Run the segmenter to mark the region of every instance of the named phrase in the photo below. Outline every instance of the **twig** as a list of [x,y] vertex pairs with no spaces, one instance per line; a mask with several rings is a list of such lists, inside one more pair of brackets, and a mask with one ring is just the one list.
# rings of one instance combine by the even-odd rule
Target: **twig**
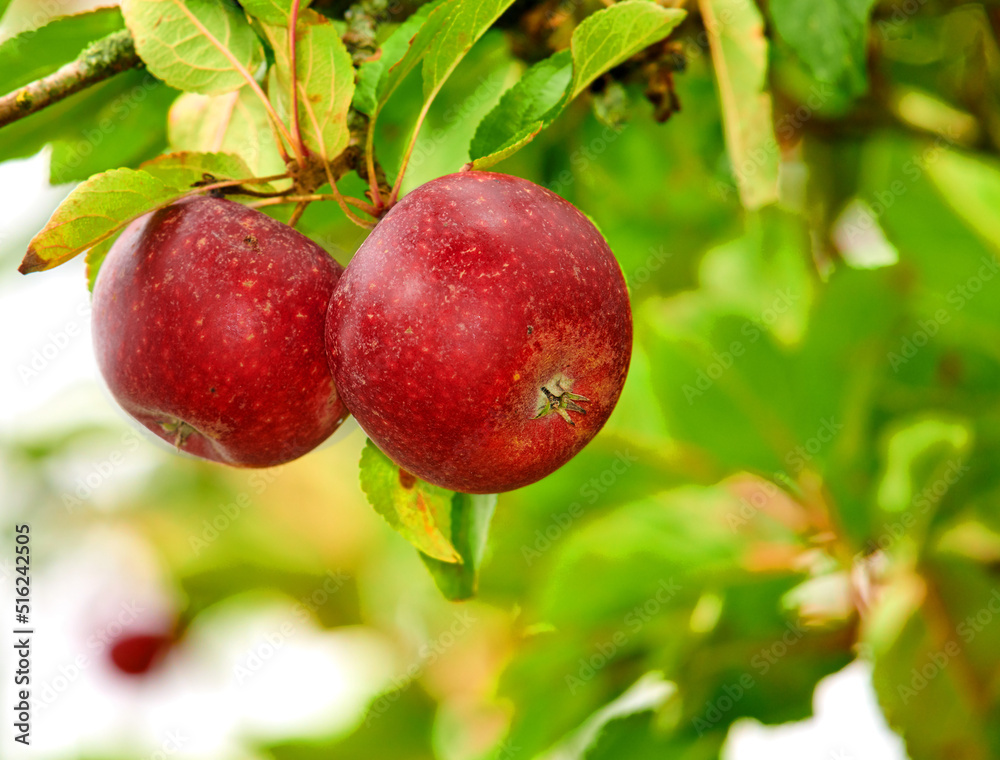
[[344,213],[351,221],[360,226],[368,226],[366,222],[355,215],[348,207],[345,199],[337,185],[329,163],[324,157],[323,162],[323,166],[326,176],[331,187],[332,194]]
[[288,226],[295,227],[304,212],[309,205],[309,201],[300,201],[296,206],[288,222]]
[[29,84],[0,98],[0,128],[68,97],[73,94],[122,72],[140,65],[141,61],[135,51],[133,40],[127,30],[120,30],[96,41],[83,50],[75,60],[63,66],[50,75]]
[[[247,206],[251,208],[259,208],[286,203],[300,203],[304,202],[309,203],[316,201],[326,201],[337,200],[337,196],[333,194],[310,194],[308,195],[291,195],[280,197],[266,199],[245,204]],[[359,226],[369,229],[375,226],[375,222],[369,222],[358,217],[352,213],[348,213],[348,218],[353,222]]]

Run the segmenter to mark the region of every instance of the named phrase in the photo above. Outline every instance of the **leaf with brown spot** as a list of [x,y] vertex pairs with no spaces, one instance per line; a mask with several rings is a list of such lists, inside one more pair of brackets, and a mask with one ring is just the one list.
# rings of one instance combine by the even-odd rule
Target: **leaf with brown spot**
[[361,487],[375,510],[398,532],[420,551],[432,558],[447,563],[459,563],[463,560],[452,542],[452,503],[454,492],[423,481],[399,468],[369,440],[362,453],[360,467]]
[[[348,145],[350,135],[347,123],[347,115],[354,92],[354,70],[351,58],[334,25],[316,12],[305,10],[300,13],[297,29],[296,58],[299,122],[304,142],[311,151],[329,160],[336,158]],[[285,123],[291,124],[291,65],[289,55],[288,29],[266,24],[262,26],[275,53],[275,64],[270,73],[269,94],[279,115]]]
[[[175,187],[193,187],[206,179],[205,175],[210,175],[215,181],[250,178],[253,172],[240,157],[226,153],[207,153],[191,151],[182,151],[159,156],[140,165],[140,169]],[[264,191],[271,189],[268,185],[253,185],[254,189]]]

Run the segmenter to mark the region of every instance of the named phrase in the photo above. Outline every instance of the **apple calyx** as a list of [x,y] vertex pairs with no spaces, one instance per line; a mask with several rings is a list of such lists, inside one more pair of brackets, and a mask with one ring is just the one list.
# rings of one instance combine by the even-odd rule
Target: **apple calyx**
[[163,421],[159,423],[163,430],[169,434],[173,434],[173,442],[176,448],[180,449],[191,434],[197,432],[196,428],[187,423],[182,420],[177,419],[173,419],[169,421]]
[[541,409],[533,419],[539,419],[555,412],[568,424],[575,427],[575,423],[569,415],[570,411],[586,414],[586,410],[575,402],[582,401],[587,402],[591,400],[579,394],[572,393],[563,387],[561,379],[556,379],[547,385],[552,385],[556,392],[552,391],[546,386],[540,387],[541,399]]

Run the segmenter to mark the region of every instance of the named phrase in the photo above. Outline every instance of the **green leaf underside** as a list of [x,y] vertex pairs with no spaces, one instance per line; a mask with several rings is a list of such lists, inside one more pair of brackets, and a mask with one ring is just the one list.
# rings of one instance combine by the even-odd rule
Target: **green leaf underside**
[[420,551],[433,558],[448,563],[461,562],[461,555],[451,541],[453,492],[418,479],[402,471],[369,440],[362,453],[360,465],[361,487],[374,509],[398,532]]
[[25,273],[50,269],[63,263],[119,231],[135,218],[172,202],[189,191],[168,185],[158,178],[143,171],[121,168],[98,174],[77,186],[56,210],[44,228],[31,241],[20,270]]
[[90,43],[124,27],[120,11],[111,8],[70,16],[56,18],[40,28],[16,36],[0,44],[0,72],[4,72],[0,81],[0,93],[7,93],[50,74],[63,65],[73,60]]
[[87,251],[85,258],[85,265],[88,288],[89,292],[93,292],[100,269],[111,247],[120,235],[119,231],[93,246]]
[[268,176],[284,172],[285,166],[276,147],[265,109],[258,97],[248,88],[216,96],[206,96],[193,93],[184,93],[172,105],[168,120],[168,143],[174,151],[190,151],[211,153],[224,152],[240,155],[255,176]]
[[[292,0],[242,0],[241,4],[248,14],[267,24],[289,27],[290,23]],[[308,7],[310,0],[302,0],[300,4],[300,13]]]
[[869,15],[875,0],[772,0],[768,7],[777,33],[805,65],[814,79],[821,82],[843,86],[852,95],[862,94],[867,87],[866,64],[866,45]]
[[237,89],[247,83],[245,72],[251,74],[263,61],[263,47],[236,3],[208,0],[123,0],[122,9],[126,24],[134,37],[137,52],[153,74],[175,88],[206,94],[217,94]]
[[[354,91],[354,71],[351,58],[334,25],[315,12],[300,13],[296,49],[296,61],[300,126],[305,143],[310,150],[328,159],[334,159],[347,145],[350,137],[347,122],[347,115]],[[270,95],[282,121],[291,125],[291,67],[289,55],[288,29],[278,26],[265,26],[265,32],[274,50],[275,64],[271,71]]]
[[699,0],[703,19],[706,25],[721,101],[726,140],[743,205],[749,209],[756,209],[777,200],[777,188],[779,153],[772,126],[772,100],[767,88],[767,44],[760,12],[750,0]]
[[421,557],[442,594],[452,602],[471,598],[477,591],[478,575],[486,544],[489,526],[497,501],[497,495],[475,495],[455,493],[452,498],[451,521],[451,542],[462,558],[458,563],[440,561],[421,552]]
[[667,37],[686,15],[684,10],[663,8],[645,0],[625,0],[588,17],[574,30],[569,51],[558,52],[531,67],[513,87],[505,93],[498,104],[480,123],[470,149],[474,167],[483,170],[511,155],[532,140],[535,135],[554,121],[570,101],[588,87],[596,78],[649,45]]

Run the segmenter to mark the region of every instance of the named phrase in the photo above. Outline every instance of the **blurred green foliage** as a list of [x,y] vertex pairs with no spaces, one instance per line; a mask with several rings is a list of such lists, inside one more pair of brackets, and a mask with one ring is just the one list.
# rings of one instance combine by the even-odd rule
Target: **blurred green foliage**
[[[192,626],[207,609],[245,590],[268,589],[302,600],[333,570],[350,575],[344,589],[310,612],[321,627],[367,626],[389,637],[403,666],[424,662],[418,675],[351,733],[258,748],[277,760],[369,758],[532,758],[561,747],[560,758],[716,758],[732,722],[745,716],[770,724],[807,717],[816,682],[859,656],[872,663],[879,702],[913,759],[1000,757],[1000,627],[990,606],[1000,583],[1000,163],[1000,8],[993,3],[897,2],[859,2],[769,3],[770,75],[781,164],[780,202],[751,213],[741,207],[727,152],[712,63],[696,12],[673,37],[686,63],[672,78],[682,110],[659,125],[640,85],[625,77],[628,120],[613,128],[597,118],[587,97],[574,102],[548,130],[498,168],[548,186],[592,216],[615,250],[632,292],[636,334],[632,369],[621,402],[603,433],[571,463],[540,483],[499,497],[472,611],[478,623],[438,658],[420,650],[453,622],[456,607],[439,596],[418,556],[364,503],[355,471],[364,437],[358,434],[274,473],[247,475],[166,455],[141,442],[147,466],[120,490],[110,486],[67,507],[75,473],[120,449],[125,424],[79,426],[70,415],[56,432],[5,440],[2,459],[19,515],[30,517],[40,537],[40,563],[94,524],[124,524],[147,539],[185,602],[178,613]],[[54,143],[52,177],[63,182],[114,166],[137,164],[166,145],[165,111],[174,93],[159,84],[79,167],[63,159],[78,134],[146,75],[136,71],[0,132],[0,157],[13,158]],[[524,27],[489,31],[444,86],[420,134],[405,188],[462,167],[478,122],[523,72]],[[383,110],[376,141],[383,165],[396,166],[422,94],[409,81]],[[364,236],[331,204],[313,204],[298,226],[345,263]],[[651,673],[668,685],[631,712],[601,712]],[[210,521],[241,496],[248,504],[212,538]],[[594,10],[590,1],[568,5],[568,16]],[[356,176],[341,185],[360,195]]]

